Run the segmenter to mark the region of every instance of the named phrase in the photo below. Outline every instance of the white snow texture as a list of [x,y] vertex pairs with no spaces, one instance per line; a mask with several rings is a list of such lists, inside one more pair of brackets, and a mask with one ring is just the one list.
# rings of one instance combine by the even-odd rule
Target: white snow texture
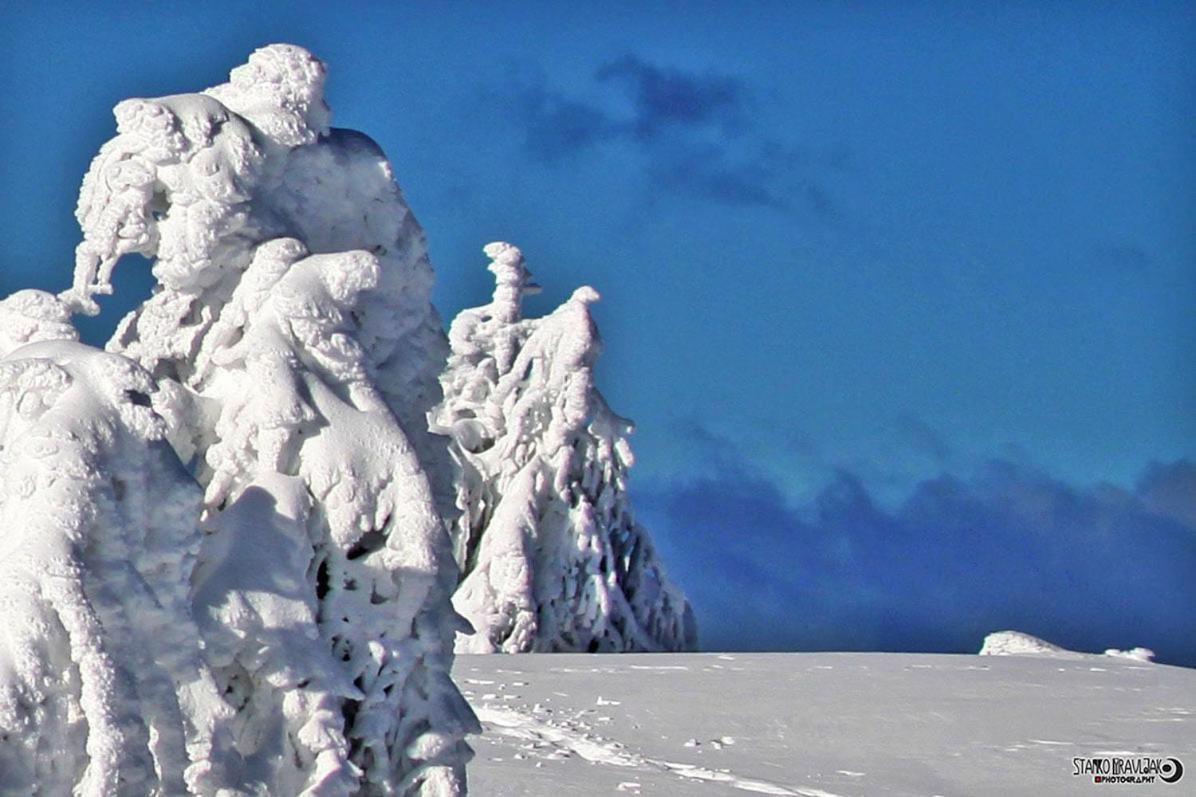
[[[464,312],[452,326],[452,355],[430,300],[432,274],[420,228],[404,202],[384,154],[363,134],[329,127],[322,63],[298,46],[272,45],[257,51],[222,84],[201,93],[125,101],[116,106],[117,135],[102,146],[83,182],[76,214],[82,229],[72,287],[60,296],[25,290],[0,301],[0,764],[0,795],[453,795],[465,793],[466,736],[481,729],[451,678],[454,638],[482,650],[649,650],[693,647],[693,621],[686,599],[665,579],[647,536],[631,517],[625,493],[630,424],[609,411],[591,382],[599,342],[585,305],[597,296],[587,287],[545,320],[519,319],[527,272],[513,246],[488,247],[500,282],[492,306]],[[104,352],[78,343],[71,315],[96,312],[120,258],[133,252],[150,259],[157,283],[153,295],[123,320]]]

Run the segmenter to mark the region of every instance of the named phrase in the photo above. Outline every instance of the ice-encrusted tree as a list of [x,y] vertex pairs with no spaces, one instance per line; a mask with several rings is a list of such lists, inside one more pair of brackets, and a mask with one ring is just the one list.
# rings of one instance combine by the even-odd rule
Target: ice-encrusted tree
[[634,460],[627,438],[633,425],[612,412],[594,384],[593,367],[601,345],[587,306],[599,297],[591,287],[581,287],[561,307],[543,319],[523,319],[521,306],[524,295],[534,289],[519,248],[500,242],[484,247],[497,283],[491,304],[461,312],[450,327],[451,357],[441,381],[446,398],[434,413],[434,426],[452,436],[459,517],[454,529],[454,548],[464,576],[453,603],[477,631],[459,636],[458,650],[472,652],[686,650],[696,646],[692,610],[681,592],[667,579],[646,531],[634,520],[626,490],[627,473]]
[[[14,576],[64,572],[81,586],[49,578],[47,611],[25,601],[5,614],[6,625],[32,629],[0,663],[4,751],[36,752],[53,774],[31,769],[25,781],[46,793],[119,794],[175,793],[459,795],[476,720],[449,677],[454,632],[462,626],[449,601],[458,577],[443,517],[453,505],[447,448],[426,426],[447,346],[429,298],[431,275],[421,235],[377,146],[360,133],[332,129],[323,96],[324,65],[298,46],[273,45],[257,51],[222,84],[203,93],[124,101],[115,108],[118,135],[102,147],[84,180],[77,213],[82,229],[73,287],[61,297],[17,296],[11,337],[74,338],[69,312],[94,312],[122,255],[149,257],[157,283],[152,297],[125,318],[103,354],[71,342],[27,347],[0,378],[18,386],[1,421],[35,441],[5,449],[6,489],[46,463],[64,472],[63,493],[32,494],[45,525],[82,552],[65,558],[32,536],[8,530],[30,507],[6,496],[5,565],[24,568]],[[56,428],[75,442],[57,459],[40,462],[36,445]],[[15,765],[0,775],[4,792],[25,793],[11,772],[26,772]],[[151,570],[169,553],[166,573],[140,571],[142,540]],[[27,429],[20,423],[44,404],[49,420]],[[54,758],[72,739],[86,752]],[[88,377],[97,369],[118,374],[105,381]]]
[[235,754],[228,725],[233,715],[201,653],[198,629],[191,616],[190,579],[201,545],[198,517],[202,493],[167,444],[165,422],[150,408],[156,387],[150,375],[128,359],[77,343],[66,305],[47,293],[22,291],[0,302],[0,795],[213,794],[230,783]]
[[[125,101],[116,107],[117,135],[102,146],[83,181],[76,213],[82,230],[72,287],[59,296],[21,290],[0,305],[0,795],[456,795],[464,792],[465,737],[480,727],[449,675],[455,635],[468,629],[450,600],[474,619],[486,650],[648,650],[692,647],[692,616],[626,506],[629,424],[611,413],[591,383],[598,341],[585,305],[597,296],[587,287],[547,319],[521,320],[527,273],[514,247],[490,247],[499,283],[492,306],[464,312],[453,325],[452,366],[439,383],[450,348],[429,300],[432,275],[420,231],[378,146],[360,133],[330,128],[322,63],[298,46],[273,45],[258,50],[222,84],[201,93]],[[151,260],[154,294],[125,318],[103,352],[79,343],[71,316],[95,312],[122,257],[136,253]]]

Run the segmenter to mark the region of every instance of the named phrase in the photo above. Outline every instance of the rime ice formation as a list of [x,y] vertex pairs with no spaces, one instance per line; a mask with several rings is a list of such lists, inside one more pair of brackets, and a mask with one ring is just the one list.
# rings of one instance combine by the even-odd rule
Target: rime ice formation
[[227,781],[225,767],[235,760],[227,727],[233,713],[221,699],[213,674],[202,658],[189,601],[189,579],[201,544],[197,522],[201,493],[165,441],[165,423],[150,407],[154,384],[148,373],[127,359],[73,342],[74,332],[63,327],[65,309],[50,295],[24,291],[0,303],[0,456],[0,660],[0,794],[213,794]]
[[[123,321],[107,348],[135,359],[153,373],[203,394],[202,382],[212,352],[220,346],[209,338],[261,242],[287,237],[297,239],[309,254],[369,251],[379,263],[376,284],[361,292],[350,312],[358,322],[353,333],[375,385],[404,428],[440,495],[438,507],[448,514],[452,507],[449,465],[443,444],[427,432],[426,413],[440,398],[437,378],[448,349],[431,301],[432,271],[425,252],[423,232],[404,202],[386,158],[374,142],[359,132],[329,128],[329,111],[322,97],[325,66],[300,47],[274,45],[256,51],[246,64],[231,71],[230,82],[198,94],[122,101],[115,109],[118,135],[104,144],[84,179],[76,214],[84,234],[77,250],[74,284],[64,297],[86,312],[95,311],[94,296],[111,292],[111,273],[119,257],[134,252],[151,258],[159,286],[153,297]],[[175,440],[183,453],[207,448],[203,422],[189,425],[187,441]],[[348,337],[337,334],[324,348],[340,346]],[[226,322],[224,334],[237,334]]]
[[250,755],[251,767],[280,794],[334,782],[349,794],[363,776],[377,791],[429,777],[443,791],[455,790],[465,753],[460,737],[473,728],[471,715],[448,677],[453,633],[460,623],[448,606],[456,571],[427,477],[408,437],[369,376],[372,369],[355,316],[363,294],[379,284],[380,261],[368,252],[309,255],[297,239],[283,238],[260,245],[230,300],[201,345],[195,379],[200,399],[214,397],[214,442],[206,448],[206,497],[215,532],[205,540],[196,601],[221,683],[254,715],[269,717],[280,709],[285,721],[273,727],[279,741]]
[[[490,245],[498,285],[492,305],[462,313],[452,326],[452,352],[429,300],[432,277],[421,230],[405,204],[383,152],[363,134],[329,127],[323,64],[298,46],[270,45],[205,93],[123,101],[116,108],[117,135],[102,146],[83,181],[76,214],[82,230],[71,288],[59,296],[24,290],[0,301],[0,752],[0,795],[399,795],[448,797],[465,793],[466,736],[481,727],[449,675],[457,636],[484,650],[647,650],[692,648],[695,635],[688,603],[665,576],[624,495],[630,424],[611,413],[592,384],[598,340],[586,306],[598,296],[586,287],[547,319],[521,320],[520,301],[531,287],[517,248]],[[103,352],[78,343],[71,315],[96,312],[122,256],[148,257],[157,283],[152,296],[126,316]]]
[[[160,794],[450,795],[463,793],[468,734],[479,726],[449,676],[454,633],[465,626],[449,602],[458,577],[446,524],[454,500],[447,444],[428,430],[426,413],[440,398],[437,378],[448,349],[429,295],[432,279],[421,234],[378,147],[362,134],[328,128],[323,64],[299,47],[275,45],[259,50],[222,85],[202,93],[125,101],[116,107],[117,136],[102,146],[82,184],[77,214],[82,230],[73,286],[59,298],[25,291],[0,304],[0,345],[13,352],[0,364],[5,582],[4,657],[0,657],[1,793]],[[72,312],[94,312],[122,255],[149,257],[157,283],[153,296],[124,320],[103,354],[73,342]]]
[[587,306],[599,297],[591,287],[581,287],[555,312],[542,319],[522,319],[522,296],[534,288],[519,249],[503,242],[485,247],[497,283],[491,304],[460,313],[451,325],[449,365],[441,379],[445,400],[433,414],[434,426],[452,435],[459,516],[454,532],[455,553],[465,575],[453,603],[477,631],[457,637],[462,652],[685,650],[697,644],[691,610],[683,595],[666,578],[646,531],[632,517],[626,493],[627,470],[634,461],[627,440],[632,424],[611,411],[593,384],[593,366],[601,345]]

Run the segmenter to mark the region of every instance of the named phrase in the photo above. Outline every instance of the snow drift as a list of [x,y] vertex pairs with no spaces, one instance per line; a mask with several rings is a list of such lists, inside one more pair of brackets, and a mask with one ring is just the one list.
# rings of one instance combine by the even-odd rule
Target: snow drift
[[[124,101],[115,108],[117,135],[102,146],[83,181],[76,214],[82,230],[71,288],[59,296],[24,290],[0,302],[0,675],[0,794],[144,795],[157,794],[456,795],[465,790],[466,736],[481,728],[450,676],[455,637],[471,630],[451,601],[476,622],[484,649],[672,649],[693,646],[693,622],[685,598],[666,580],[645,533],[632,519],[624,490],[630,425],[609,411],[591,382],[598,340],[585,305],[597,296],[587,287],[546,320],[519,319],[526,274],[517,250],[501,246],[494,256],[500,283],[492,308],[465,312],[453,325],[453,356],[429,297],[433,278],[421,230],[404,201],[385,156],[366,135],[330,127],[322,63],[300,47],[271,44],[232,71],[229,82],[200,93]],[[104,352],[78,343],[71,315],[96,312],[122,257],[135,252],[151,260],[154,294],[122,321]]]

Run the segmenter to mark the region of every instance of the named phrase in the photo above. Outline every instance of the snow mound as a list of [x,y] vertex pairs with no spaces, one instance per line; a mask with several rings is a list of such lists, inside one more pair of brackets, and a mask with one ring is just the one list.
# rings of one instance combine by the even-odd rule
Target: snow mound
[[1153,650],[1142,647],[1136,647],[1127,650],[1107,649],[1103,655],[1114,657],[1123,658],[1143,662],[1153,662],[1154,658],[1156,654]]
[[432,414],[433,427],[452,436],[460,517],[454,528],[455,553],[465,575],[453,603],[477,631],[458,638],[459,651],[474,652],[685,650],[696,646],[693,614],[683,595],[666,577],[646,531],[634,519],[626,492],[627,473],[634,461],[627,439],[633,424],[612,412],[594,384],[593,369],[601,344],[587,306],[599,298],[591,287],[582,287],[547,318],[523,319],[521,301],[534,288],[519,248],[498,241],[484,248],[497,282],[491,304],[461,312],[450,326],[451,357],[441,381],[446,399]]
[[[1028,634],[1016,631],[1001,631],[992,633],[985,637],[979,655],[1004,656],[1036,656],[1060,658],[1078,658],[1090,654],[1069,650]],[[1152,661],[1155,655],[1153,651],[1139,646],[1129,650],[1107,649],[1103,655],[1146,662]]]
[[986,635],[978,655],[1006,656],[1029,655],[1056,657],[1072,657],[1078,654],[1028,634],[1016,631],[1001,631]]

